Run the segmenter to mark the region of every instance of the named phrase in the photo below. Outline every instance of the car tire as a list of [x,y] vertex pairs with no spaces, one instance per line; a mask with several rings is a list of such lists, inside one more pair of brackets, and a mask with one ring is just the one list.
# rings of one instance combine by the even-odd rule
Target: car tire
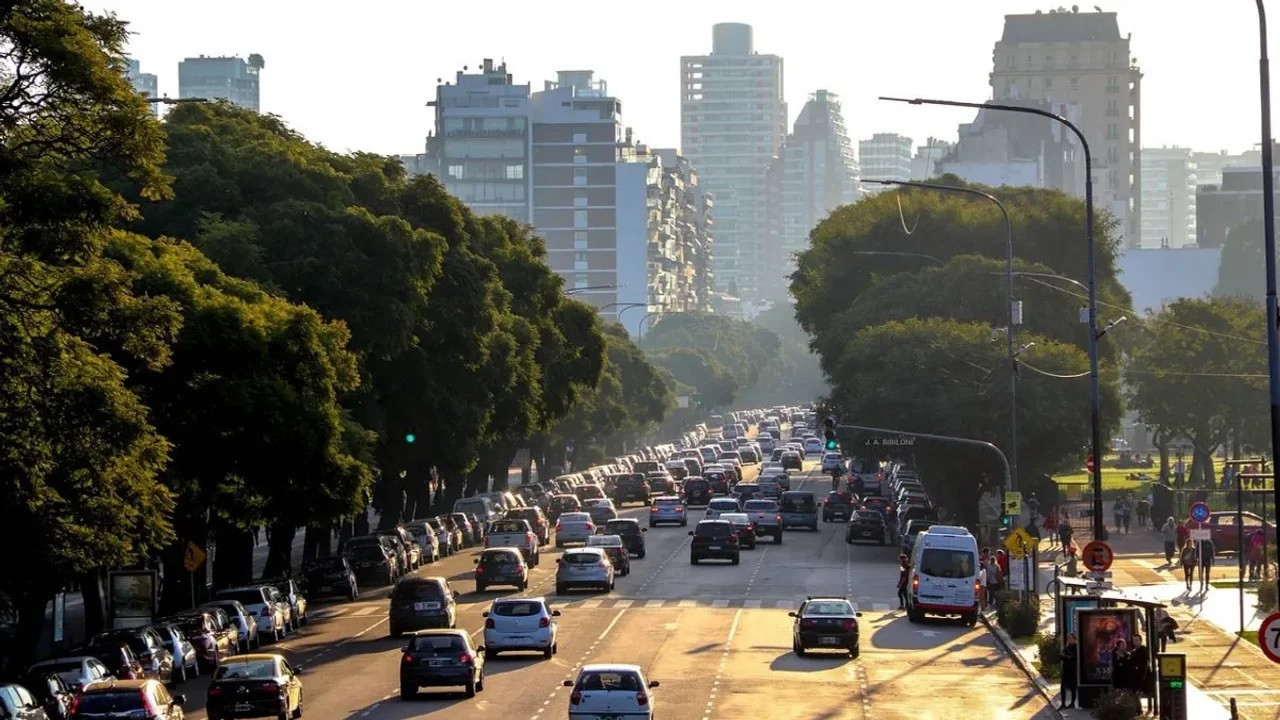
[[690,555],[690,564],[693,565],[697,565],[698,563],[698,558],[695,556]]
[[780,530],[773,535],[774,543],[775,544],[779,545],[783,542],[782,538],[783,532]]
[[556,595],[564,595],[566,592],[566,588],[562,585],[557,584],[555,590]]
[[850,658],[858,658],[860,654],[860,646],[856,643],[849,651]]
[[480,583],[476,583],[475,592],[478,593],[482,593],[486,591],[486,586]]
[[407,686],[402,684],[400,690],[400,698],[404,701],[416,699],[417,695],[417,688],[412,686]]
[[732,558],[731,559],[731,564],[734,565],[739,565],[740,563],[740,556],[736,556]]
[[297,706],[294,710],[291,717],[295,719],[303,717],[303,704],[302,699],[303,698],[299,697],[299,701]]
[[551,659],[554,653],[554,646],[544,649],[543,654],[543,659]]
[[465,697],[472,698],[476,696],[478,689],[477,682],[473,679],[469,679],[465,687]]
[[907,609],[907,618],[910,623],[920,623],[924,618],[924,613],[914,609]]
[[402,636],[402,631],[398,628],[393,626],[388,628],[389,637],[394,638],[398,638]]
[[962,621],[969,627],[974,627],[977,623],[978,619],[978,615],[975,611],[975,613],[969,613],[962,616]]
[[794,654],[798,657],[805,657],[806,652],[804,648],[798,642],[793,644],[793,650]]
[[563,549],[565,545],[563,541],[558,539],[557,539],[556,543],[556,547],[559,549]]
[[643,559],[646,557],[646,553],[644,549],[641,549],[638,554],[637,556],[639,559]]
[[486,663],[487,663],[493,660],[497,657],[497,651],[486,649],[483,654],[484,659]]
[[650,522],[649,521],[648,526],[651,529],[656,527],[657,526],[656,523]]

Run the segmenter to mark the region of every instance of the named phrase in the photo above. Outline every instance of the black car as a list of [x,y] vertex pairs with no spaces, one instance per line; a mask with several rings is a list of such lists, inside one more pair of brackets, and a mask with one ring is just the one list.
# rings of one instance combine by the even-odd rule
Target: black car
[[620,536],[629,553],[641,559],[645,558],[646,552],[645,533],[647,528],[642,527],[639,520],[632,518],[616,518],[608,520],[605,524],[600,534]]
[[620,506],[626,502],[639,502],[646,506],[650,504],[651,486],[643,473],[619,474],[613,477],[613,486],[612,497],[616,505]]
[[349,560],[344,556],[336,555],[304,562],[302,569],[309,596],[314,598],[332,596],[343,597],[355,602],[359,594],[357,578]]
[[407,700],[416,698],[420,687],[439,687],[462,686],[469,698],[484,689],[484,646],[473,647],[467,632],[458,630],[433,630],[414,634],[403,649],[403,654],[400,664],[400,698]]
[[20,684],[31,693],[50,720],[67,720],[71,707],[76,693],[69,687],[58,673],[48,669],[44,670],[35,669],[21,678]]
[[348,560],[360,582],[372,585],[384,585],[393,583],[398,575],[396,555],[380,541],[365,541],[357,543],[349,543],[345,546],[342,553]]
[[859,510],[850,520],[846,528],[845,541],[850,544],[859,541],[865,541],[875,542],[880,545],[885,545],[887,540],[887,527],[883,515],[877,511]]
[[429,628],[454,628],[457,621],[457,609],[454,590],[444,577],[407,577],[397,583],[390,597],[389,629],[391,636],[397,637],[408,631]]
[[137,628],[108,631],[100,634],[89,640],[92,645],[104,645],[125,644],[141,667],[145,677],[158,680],[167,684],[172,682],[174,669],[174,659],[172,653],[164,645],[163,640],[156,631],[150,628]]
[[803,657],[810,648],[835,649],[847,651],[851,657],[857,657],[860,651],[859,642],[859,627],[857,619],[861,615],[846,598],[809,596],[798,611],[787,613],[795,619],[793,630],[793,650],[797,656]]
[[698,477],[691,477],[685,480],[682,487],[686,506],[704,506],[708,505],[712,496],[712,492],[710,483],[699,475]]
[[704,559],[725,559],[736,565],[740,563],[740,544],[737,531],[731,523],[721,520],[702,520],[689,534],[692,538],[690,549],[690,563],[697,564]]
[[822,516],[822,522],[845,521],[851,520],[854,510],[853,496],[849,492],[833,491],[828,493],[823,503]]
[[674,477],[665,471],[657,471],[653,472],[649,472],[646,477],[652,493],[660,495],[671,494],[675,493],[677,489]]
[[206,709],[208,717],[221,719],[271,717],[296,718],[303,716],[303,690],[299,667],[291,665],[281,654],[252,654],[227,660],[216,670],[206,694]]
[[528,587],[528,566],[519,549],[502,547],[485,549],[476,559],[475,578],[476,592],[483,592],[493,585],[511,585],[521,592]]
[[704,474],[703,479],[709,483],[712,494],[718,496],[728,495],[730,491],[730,484],[728,476],[724,473],[718,472],[709,472]]

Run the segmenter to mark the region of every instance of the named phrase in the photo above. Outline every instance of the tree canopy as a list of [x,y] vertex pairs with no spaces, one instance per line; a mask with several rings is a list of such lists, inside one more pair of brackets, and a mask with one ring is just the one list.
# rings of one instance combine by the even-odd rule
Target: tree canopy
[[1218,280],[1214,290],[1214,295],[1261,299],[1265,291],[1265,258],[1263,250],[1263,222],[1258,219],[1245,222],[1232,228],[1223,244],[1218,273]]

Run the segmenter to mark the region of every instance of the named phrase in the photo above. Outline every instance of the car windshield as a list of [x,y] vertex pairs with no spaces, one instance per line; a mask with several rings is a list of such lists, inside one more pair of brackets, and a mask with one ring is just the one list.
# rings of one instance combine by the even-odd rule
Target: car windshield
[[671,498],[669,499],[659,499],[655,501],[657,506],[664,507],[672,507],[679,506],[681,503],[681,501],[677,499]]
[[923,552],[919,567],[919,572],[925,575],[942,578],[964,578],[973,576],[975,565],[974,555],[970,550],[939,548],[926,548]]
[[828,504],[837,505],[848,505],[852,504],[852,496],[846,493],[836,492],[828,493],[827,500],[826,500]]
[[41,665],[32,669],[32,673],[52,673],[58,676],[62,681],[68,685],[76,685],[81,682],[82,674],[82,668],[81,664],[78,660],[77,662],[49,664]]
[[814,512],[816,509],[816,501],[812,494],[805,493],[799,495],[783,494],[781,506],[784,511],[795,512]]
[[596,563],[600,561],[600,556],[594,553],[587,553],[579,552],[577,553],[565,553],[562,557],[567,564],[578,564],[583,565]]
[[491,524],[490,529],[490,534],[503,534],[522,533],[526,532],[525,521],[521,520],[519,521],[498,521]]
[[639,534],[639,524],[634,522],[619,522],[611,521],[606,524],[605,529],[605,533],[618,535]]
[[697,526],[696,531],[698,536],[709,537],[716,537],[728,535],[732,533],[732,527],[726,522],[717,522],[715,523],[701,523]]
[[711,501],[711,507],[718,509],[727,508],[735,508],[739,507],[737,501],[730,499],[716,499]]
[[358,560],[364,561],[373,560],[380,560],[384,559],[383,549],[377,545],[366,544],[348,547],[347,551],[351,556]]
[[304,572],[331,572],[340,571],[344,568],[340,557],[331,557],[329,558],[319,559],[310,561],[304,565]]
[[571,513],[566,513],[561,516],[561,523],[586,523],[590,522],[590,517],[588,513],[575,512]]
[[175,618],[172,621],[179,626],[186,635],[198,635],[205,632],[205,621],[203,616],[188,615]]
[[744,509],[748,511],[774,511],[777,509],[777,505],[773,501],[765,500],[750,500],[745,503]]
[[82,693],[77,699],[75,706],[77,715],[84,716],[103,714],[126,713],[130,714],[146,709],[143,703],[142,695],[138,690],[119,690]]
[[883,522],[883,517],[880,513],[873,511],[858,511],[857,516],[858,520],[875,523],[879,523]]
[[827,616],[836,615],[850,615],[854,612],[848,602],[841,601],[815,601],[807,604],[804,611],[803,615],[823,615]]
[[410,650],[435,652],[437,651],[456,652],[467,650],[465,641],[461,636],[449,634],[451,635],[438,635],[416,636],[410,641]]
[[260,661],[229,662],[219,666],[214,676],[213,680],[262,680],[274,678],[278,675],[275,660],[262,660]]
[[726,513],[719,515],[721,519],[734,524],[748,524],[750,521],[747,515],[742,513]]
[[489,565],[500,566],[513,565],[518,564],[519,557],[515,552],[491,551],[486,551],[481,556],[483,564]]
[[578,681],[577,690],[584,692],[596,692],[613,691],[633,693],[639,692],[643,689],[640,679],[637,674],[629,672],[601,671],[583,672]]
[[494,604],[491,614],[502,617],[527,617],[541,614],[543,610],[542,604],[535,602],[522,602],[499,602]]

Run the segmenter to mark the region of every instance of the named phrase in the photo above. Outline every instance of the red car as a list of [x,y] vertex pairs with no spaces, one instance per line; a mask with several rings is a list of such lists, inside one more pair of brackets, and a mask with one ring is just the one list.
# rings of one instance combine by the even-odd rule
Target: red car
[[[1183,544],[1190,535],[1191,530],[1203,528],[1209,531],[1211,540],[1214,544],[1216,553],[1235,552],[1242,546],[1247,553],[1249,535],[1260,530],[1264,530],[1266,542],[1273,545],[1276,541],[1276,527],[1255,513],[1245,511],[1241,515],[1242,525],[1237,525],[1237,513],[1233,511],[1216,511],[1211,513],[1209,519],[1203,524],[1188,520],[1179,528],[1178,535],[1179,547]],[[1240,535],[1243,528],[1243,539]]]

